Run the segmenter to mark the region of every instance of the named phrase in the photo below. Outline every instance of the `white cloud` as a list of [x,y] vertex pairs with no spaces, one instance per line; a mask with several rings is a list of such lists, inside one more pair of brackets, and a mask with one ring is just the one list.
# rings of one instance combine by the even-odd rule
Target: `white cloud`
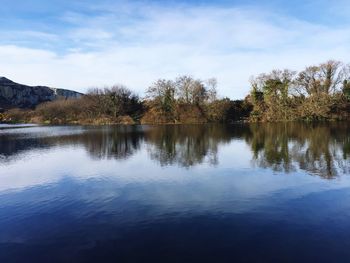
[[[133,7],[115,10],[110,7],[107,13],[90,17],[73,13],[66,13],[62,19],[72,26],[65,28],[65,34],[56,34],[58,44],[67,47],[64,51],[47,50],[19,45],[0,45],[0,74],[22,83],[47,85],[84,91],[89,87],[123,83],[142,95],[144,90],[157,78],[172,78],[180,74],[190,74],[202,78],[217,77],[220,85],[219,90],[222,95],[238,98],[245,96],[249,89],[248,76],[276,68],[289,67],[295,69],[300,69],[309,64],[318,63],[331,58],[342,60],[346,62],[350,60],[350,31],[346,24],[342,27],[319,25],[254,9],[209,7],[192,7],[162,8],[155,6],[149,7],[139,5]],[[37,32],[42,40],[46,33]],[[54,32],[48,35],[52,42]]]

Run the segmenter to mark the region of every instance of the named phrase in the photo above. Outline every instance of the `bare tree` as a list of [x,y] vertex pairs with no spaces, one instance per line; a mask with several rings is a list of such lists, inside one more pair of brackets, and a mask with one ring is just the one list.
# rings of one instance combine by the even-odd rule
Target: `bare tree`
[[215,101],[217,94],[216,88],[217,86],[217,82],[215,78],[208,79],[207,81],[203,81],[199,79],[194,79],[193,77],[186,75],[176,78],[175,82],[176,92],[179,101],[183,103],[190,104],[201,104],[208,100]]
[[206,81],[207,90],[207,94],[209,102],[215,102],[213,101],[217,100],[217,79],[215,78],[211,78]]
[[187,104],[191,103],[191,95],[193,91],[193,88],[195,80],[190,76],[186,75],[182,76],[180,76],[176,78],[175,82],[176,92],[178,99],[182,102]]
[[109,106],[108,107],[112,112],[113,116],[116,117],[127,114],[130,105],[129,104],[130,100],[136,99],[136,95],[132,94],[132,92],[124,86],[122,85],[115,85],[110,88],[106,88],[104,89],[104,93],[108,101]]
[[319,90],[320,82],[318,78],[319,71],[319,67],[315,66],[309,66],[311,67],[307,67],[304,71],[300,72],[296,81],[296,91],[301,95],[308,95],[317,94]]
[[321,71],[320,77],[322,85],[322,91],[327,94],[334,93],[339,87],[342,81],[342,63],[338,61],[330,60],[325,63],[323,63],[319,66],[320,68],[320,73]]
[[300,72],[296,81],[296,89],[299,94],[310,95],[314,95],[322,93],[329,94],[336,92],[339,88],[342,81],[342,72],[343,72],[341,67],[342,63],[334,60],[329,61],[318,66],[311,66]]
[[172,80],[159,79],[150,86],[147,91],[147,99],[152,100],[156,107],[157,107],[167,112],[168,112],[172,111],[174,106],[175,100],[175,84]]
[[122,85],[115,85],[111,87],[105,87],[104,89],[100,89],[96,88],[92,89],[88,92],[87,96],[93,103],[95,110],[98,111],[99,115],[104,114],[111,115],[114,117],[125,115],[130,115],[133,111],[137,111],[141,108],[141,104],[139,100],[139,97],[126,87]]
[[207,91],[202,81],[200,80],[195,80],[193,84],[193,88],[191,94],[191,103],[194,104],[200,105],[204,103],[207,99],[208,98]]

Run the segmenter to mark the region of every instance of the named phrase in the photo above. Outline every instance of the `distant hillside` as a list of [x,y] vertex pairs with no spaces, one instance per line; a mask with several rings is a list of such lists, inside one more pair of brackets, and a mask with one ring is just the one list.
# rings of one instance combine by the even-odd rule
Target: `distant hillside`
[[52,88],[44,86],[29,86],[21,84],[16,83],[4,77],[0,77],[0,109],[19,108],[33,108],[39,104],[44,102],[51,101],[55,100],[59,98],[78,98],[82,95],[81,93],[69,90]]

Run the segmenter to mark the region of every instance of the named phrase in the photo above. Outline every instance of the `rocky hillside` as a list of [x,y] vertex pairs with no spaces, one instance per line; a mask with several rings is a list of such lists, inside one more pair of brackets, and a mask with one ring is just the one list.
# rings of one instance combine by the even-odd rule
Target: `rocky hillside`
[[29,86],[21,84],[16,83],[4,77],[0,77],[0,109],[19,108],[33,108],[37,105],[43,102],[51,101],[55,100],[59,98],[78,98],[83,94],[73,91],[69,90],[52,88],[44,86]]

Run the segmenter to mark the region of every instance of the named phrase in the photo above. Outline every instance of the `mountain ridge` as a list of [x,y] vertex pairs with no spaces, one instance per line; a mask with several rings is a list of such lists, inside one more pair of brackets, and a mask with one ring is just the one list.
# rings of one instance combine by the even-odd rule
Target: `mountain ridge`
[[34,108],[41,103],[55,100],[59,98],[69,99],[81,97],[84,94],[71,90],[65,89],[55,88],[44,86],[31,86],[17,83],[3,76],[0,79],[0,109],[21,108],[26,109],[30,108]]

